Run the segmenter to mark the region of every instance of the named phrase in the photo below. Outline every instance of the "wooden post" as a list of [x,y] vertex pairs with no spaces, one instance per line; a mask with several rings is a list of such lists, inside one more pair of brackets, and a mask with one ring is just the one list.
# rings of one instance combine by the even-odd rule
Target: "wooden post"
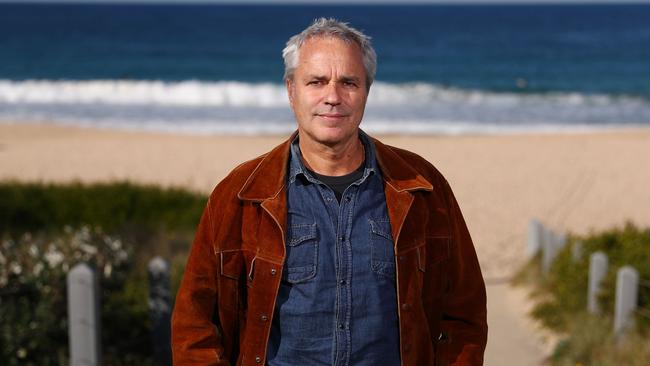
[[527,255],[528,259],[534,257],[541,250],[542,244],[542,234],[543,228],[541,224],[538,220],[533,218],[529,221],[528,234],[527,251]]
[[548,274],[552,262],[556,254],[556,251],[553,238],[554,233],[548,229],[542,226],[542,251],[542,271],[544,275]]
[[94,271],[83,262],[74,266],[67,276],[68,313],[70,361],[70,366],[101,366],[101,341],[99,307],[98,282]]
[[155,257],[148,263],[149,281],[149,307],[152,326],[151,340],[154,354],[155,364],[168,366],[172,366],[171,347],[171,306],[169,265],[162,257]]
[[615,335],[620,337],[627,328],[633,325],[633,316],[637,306],[638,295],[639,275],[637,270],[630,266],[624,266],[617,271],[617,276],[615,308],[614,331]]
[[590,313],[595,314],[600,313],[600,307],[598,301],[597,296],[601,289],[600,286],[607,272],[608,264],[608,257],[601,251],[591,254],[590,259],[589,273],[588,292],[588,301],[587,308]]
[[563,248],[566,243],[566,235],[562,234],[557,234],[552,231],[548,229],[543,228],[543,247],[542,266],[543,274],[548,274],[551,266],[559,251]]

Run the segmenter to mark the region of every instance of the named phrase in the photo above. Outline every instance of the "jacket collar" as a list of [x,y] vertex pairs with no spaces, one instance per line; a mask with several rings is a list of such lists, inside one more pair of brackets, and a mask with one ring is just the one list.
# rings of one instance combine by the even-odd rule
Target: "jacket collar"
[[[247,201],[255,201],[259,202],[276,198],[285,187],[287,174],[291,143],[298,133],[296,130],[288,139],[265,155],[247,179],[238,194],[239,199]],[[422,190],[433,191],[433,186],[406,161],[394,151],[392,147],[385,145],[376,139],[371,137],[371,141],[375,144],[377,162],[382,173],[383,178],[388,185],[398,192]]]
[[378,163],[386,183],[398,192],[423,190],[428,191],[432,191],[433,187],[431,183],[422,176],[418,171],[413,168],[409,162],[395,152],[396,148],[386,145],[372,137],[376,150]]

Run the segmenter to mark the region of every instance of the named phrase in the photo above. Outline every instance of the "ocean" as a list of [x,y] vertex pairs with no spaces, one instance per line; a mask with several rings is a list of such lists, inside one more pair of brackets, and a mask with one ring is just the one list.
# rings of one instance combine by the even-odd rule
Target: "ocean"
[[282,81],[283,69],[281,51],[287,39],[307,26],[314,18],[325,16],[347,21],[371,36],[378,55],[378,72],[370,93],[362,128],[372,133],[508,133],[582,131],[650,126],[650,5],[329,5],[266,5],[0,4],[0,121],[43,122],[109,128],[196,133],[285,133],[296,128]]

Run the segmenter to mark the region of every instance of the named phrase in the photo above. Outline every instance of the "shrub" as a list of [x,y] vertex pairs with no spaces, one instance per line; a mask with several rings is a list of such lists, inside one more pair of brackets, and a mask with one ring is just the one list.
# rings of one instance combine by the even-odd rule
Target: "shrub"
[[[611,333],[614,308],[616,273],[623,265],[630,265],[639,271],[640,277],[646,284],[639,287],[639,306],[643,312],[650,312],[650,289],[647,285],[650,275],[650,229],[640,229],[630,223],[623,227],[585,236],[571,236],[552,264],[548,274],[542,276],[539,255],[525,266],[516,277],[516,282],[527,283],[533,287],[531,295],[536,302],[531,315],[547,327],[565,336],[564,341],[560,342],[552,359],[554,365],[594,364],[599,365],[643,365],[650,364],[650,354],[634,346],[641,344],[641,338],[650,331],[650,319],[642,316],[636,316],[636,328],[632,330],[623,346],[618,346]],[[602,284],[599,299],[602,315],[595,317],[587,313],[586,309],[590,254],[600,250],[607,255],[609,264],[607,275]],[[581,253],[576,258],[575,253]]]
[[[105,365],[146,365],[150,363],[149,318],[147,305],[148,283],[146,266],[149,260],[158,255],[168,259],[171,265],[171,290],[173,295],[178,289],[192,238],[206,201],[206,196],[180,189],[166,189],[123,182],[94,184],[56,184],[0,182],[0,311],[0,362],[4,365],[37,365],[66,364],[68,355],[67,307],[65,275],[74,264],[83,261],[90,263],[100,276],[102,309],[102,340],[103,360]],[[121,251],[110,248],[120,245],[127,258],[115,257]]]
[[145,365],[150,363],[148,330],[147,287],[142,272],[133,270],[133,246],[116,237],[107,235],[100,229],[84,226],[77,230],[67,227],[61,235],[53,236],[24,234],[18,241],[7,237],[0,244],[0,357],[5,365],[47,365],[68,363],[68,337],[66,283],[66,274],[76,263],[85,262],[94,268],[100,282],[102,343],[105,363],[110,365],[133,364]]
[[1,182],[0,189],[0,233],[10,233],[17,237],[24,232],[45,231],[58,230],[66,225],[78,227],[82,225],[99,226],[108,232],[113,232],[134,229],[142,231],[171,230],[193,230],[196,226],[208,197],[180,189],[170,188],[165,189],[154,186],[136,185],[128,182],[85,184],[78,183],[58,184]]

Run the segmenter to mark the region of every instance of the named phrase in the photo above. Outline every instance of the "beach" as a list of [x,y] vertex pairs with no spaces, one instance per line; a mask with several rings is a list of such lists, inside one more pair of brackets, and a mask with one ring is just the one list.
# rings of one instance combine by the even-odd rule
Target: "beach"
[[[506,280],[526,261],[526,236],[529,219],[536,218],[555,231],[582,234],[622,225],[627,221],[644,226],[650,225],[650,193],[645,184],[650,178],[650,130],[618,130],[606,132],[555,134],[431,136],[377,136],[385,143],[414,151],[432,162],[445,176],[454,190],[474,241],[487,285],[490,333],[485,365],[538,365],[550,348],[526,314],[530,307],[524,290],[509,287]],[[0,180],[14,180],[26,182],[86,182],[129,181],[138,183],[187,188],[207,195],[221,178],[241,162],[262,154],[284,140],[286,136],[197,135],[109,130],[54,125],[0,122]]]
[[[619,130],[606,132],[563,134],[429,136],[378,136],[383,142],[416,152],[434,164],[445,176],[452,186],[474,241],[487,282],[507,277],[525,260],[527,227],[530,218],[536,218],[554,231],[581,234],[623,225],[627,221],[640,225],[650,225],[650,193],[646,183],[650,178],[650,130]],[[140,183],[182,187],[208,194],[229,171],[240,163],[264,153],[284,140],[286,136],[186,135],[179,134],[106,130],[39,124],[23,124],[1,123],[0,131],[0,180],[55,182],[99,182],[125,180]]]

